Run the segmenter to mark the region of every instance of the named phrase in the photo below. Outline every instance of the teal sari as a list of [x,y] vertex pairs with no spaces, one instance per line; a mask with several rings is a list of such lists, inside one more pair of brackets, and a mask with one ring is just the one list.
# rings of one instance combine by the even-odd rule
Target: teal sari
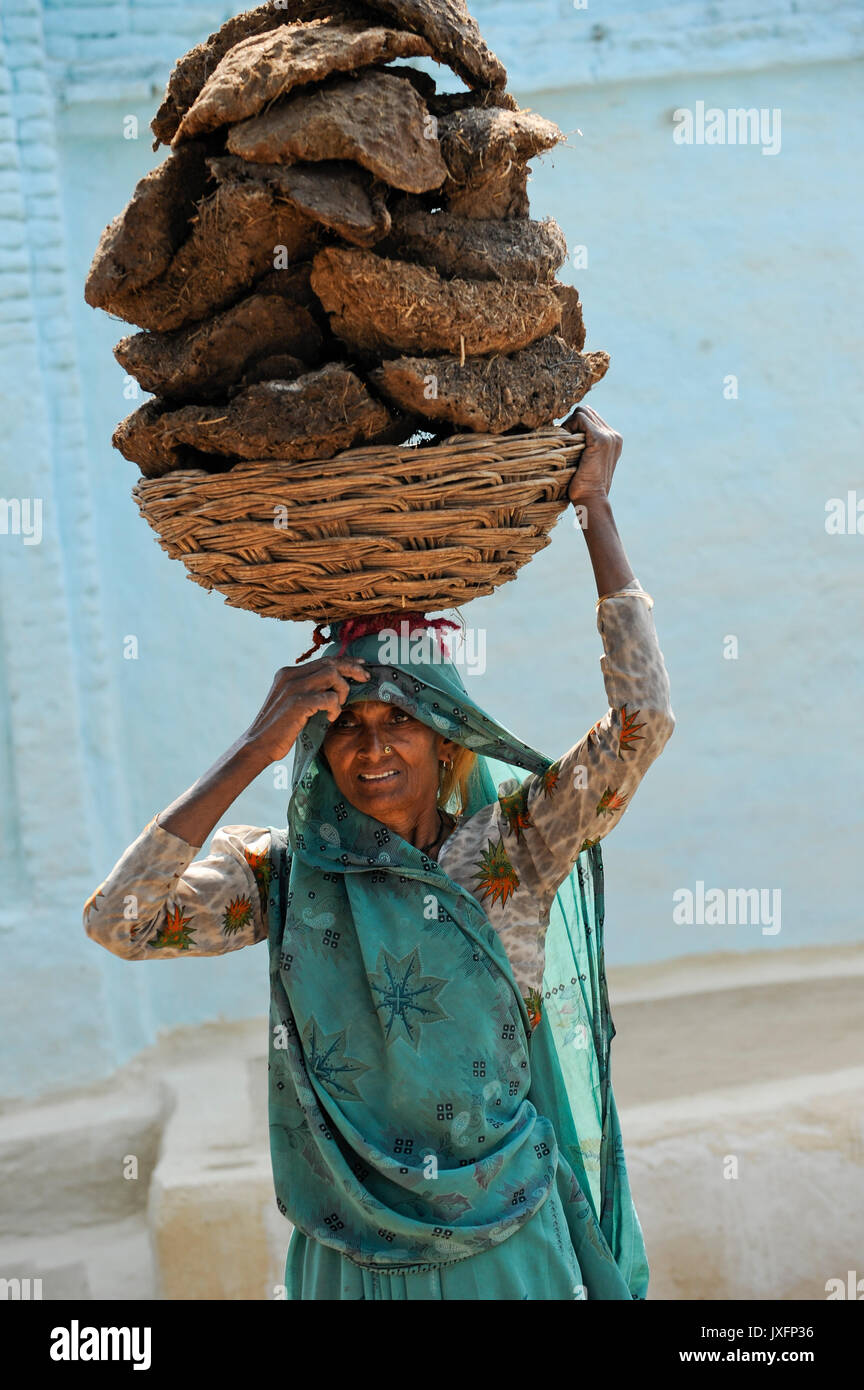
[[[512,1295],[626,1300],[646,1297],[648,1270],[639,1222],[632,1202],[609,1068],[612,1027],[603,960],[603,871],[599,844],[583,852],[557,894],[550,918],[539,1022],[522,998],[501,941],[477,899],[423,852],[343,799],[319,750],[330,723],[323,711],[309,721],[297,742],[287,828],[273,829],[269,899],[270,978],[269,1121],[276,1204],[296,1228],[289,1252],[288,1297],[405,1297],[407,1275],[433,1280],[426,1297],[496,1297],[502,1270],[516,1259],[542,1263],[553,1224],[561,1273],[553,1292]],[[369,662],[370,682],[352,682],[348,700],[387,700],[478,755],[464,812],[467,818],[496,799],[499,780],[519,769],[542,774],[552,762],[497,724],[470,698],[453,662],[433,660],[383,665],[379,635],[351,641],[347,653]],[[310,1296],[317,1266],[331,1272]]]

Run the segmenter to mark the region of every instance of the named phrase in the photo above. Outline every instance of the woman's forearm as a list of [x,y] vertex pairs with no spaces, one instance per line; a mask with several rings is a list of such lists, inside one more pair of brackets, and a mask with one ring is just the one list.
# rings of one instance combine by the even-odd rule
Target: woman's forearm
[[243,737],[236,742],[199,780],[158,815],[157,822],[162,828],[186,841],[191,846],[200,847],[234,801],[270,763],[271,759],[260,747]]
[[619,535],[608,496],[599,495],[587,500],[583,499],[577,505],[577,517],[582,527],[592,564],[599,597],[629,586],[635,577]]

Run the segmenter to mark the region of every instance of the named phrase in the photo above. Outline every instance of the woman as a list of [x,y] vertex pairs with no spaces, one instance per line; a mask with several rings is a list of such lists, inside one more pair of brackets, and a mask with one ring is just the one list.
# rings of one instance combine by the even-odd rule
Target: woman
[[[435,626],[410,614],[411,647],[397,662],[384,630],[405,617],[331,625],[332,646],[306,667],[280,670],[255,721],[211,770],[145,828],[84,908],[86,933],[113,953],[136,960],[219,954],[268,938],[271,980],[269,1127],[277,1205],[294,1224],[285,1274],[290,1299],[644,1299],[649,1271],[632,1201],[608,1067],[612,1028],[604,974],[601,840],[617,822],[674,728],[668,678],[651,616],[652,601],[632,575],[607,498],[623,442],[590,407],[580,406],[566,424],[586,435],[586,447],[570,485],[595,573],[608,711],[577,744],[554,764],[501,727],[471,700],[453,664],[429,646]],[[206,859],[193,858],[241,790],[295,749],[287,829],[220,826]],[[494,783],[501,764],[529,775]],[[123,912],[131,897],[138,903],[134,922]]]

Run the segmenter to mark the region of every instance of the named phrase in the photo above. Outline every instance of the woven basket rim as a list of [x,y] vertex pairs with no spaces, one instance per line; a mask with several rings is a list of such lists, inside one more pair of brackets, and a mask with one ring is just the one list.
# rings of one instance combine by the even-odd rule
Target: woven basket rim
[[584,448],[585,434],[571,432],[559,426],[548,426],[537,430],[503,435],[467,433],[453,436],[437,445],[367,445],[342,451],[329,458],[302,460],[264,458],[240,460],[224,471],[214,472],[202,469],[175,469],[155,477],[140,476],[132,487],[133,494],[149,485],[173,481],[211,481],[245,477],[251,472],[263,469],[290,469],[290,475],[301,479],[307,471],[312,474],[326,468],[328,472],[337,471],[335,465],[371,464],[376,460],[383,466],[437,459],[452,454],[458,459],[482,461],[475,456],[502,451],[518,453],[522,447],[530,447],[535,444],[560,442],[568,447]]
[[[217,588],[228,604],[271,617],[324,623],[409,608],[429,613],[454,610],[510,581],[549,541],[549,534],[567,505],[566,486],[585,446],[585,436],[554,425],[519,434],[454,436],[440,444],[366,446],[342,452],[327,460],[245,460],[220,473],[182,468],[155,478],[139,477],[131,493],[166,553],[184,562],[190,580],[210,591]],[[275,509],[285,512],[277,525]]]

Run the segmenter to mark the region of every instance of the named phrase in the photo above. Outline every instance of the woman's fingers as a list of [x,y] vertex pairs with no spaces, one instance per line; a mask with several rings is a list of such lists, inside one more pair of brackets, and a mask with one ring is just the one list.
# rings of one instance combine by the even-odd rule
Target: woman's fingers
[[568,497],[575,502],[599,493],[609,495],[614,473],[623,448],[623,438],[591,406],[580,403],[574,415],[573,428],[584,432],[585,444],[579,464],[568,488]]
[[623,448],[623,437],[615,429],[592,410],[591,414],[595,427],[586,426],[586,431],[592,439],[598,442],[607,442],[615,446],[616,462]]
[[367,668],[365,661],[360,659],[334,658],[334,664],[339,671],[343,674],[347,674],[353,677],[370,679],[370,675]]
[[283,667],[277,671],[267,698],[246,733],[246,738],[266,752],[271,761],[280,759],[293,747],[297,736],[309,718],[321,710],[326,710],[331,723],[338,718],[351,691],[351,680],[364,681],[371,679],[363,661],[355,658],[331,658],[318,659],[304,667]]
[[337,692],[331,689],[318,689],[305,692],[295,697],[294,706],[306,720],[317,711],[326,709],[334,715],[343,708],[343,700]]
[[368,680],[370,677],[365,665],[355,660],[348,660],[332,658],[324,658],[317,664],[317,668],[307,668],[311,674],[314,670],[317,678],[325,681],[341,691],[344,687],[344,694],[347,695],[349,687],[349,680]]
[[598,431],[609,434],[613,434],[614,430],[592,407],[580,407],[596,427]]
[[331,668],[325,668],[316,673],[315,679],[317,688],[334,689],[344,700],[350,691],[349,681],[335,666]]
[[346,698],[350,690],[350,679],[365,681],[370,679],[368,671],[358,662],[324,658],[304,668],[285,668],[290,687],[301,691],[326,688],[333,688]]
[[328,712],[331,722],[337,718],[342,711],[344,701],[335,690],[322,690],[310,697],[310,708],[315,711],[324,710]]
[[295,668],[288,668],[291,677],[288,682],[289,690],[309,700],[309,711],[325,709],[330,713],[331,719],[335,719],[347,700],[351,690],[350,680],[368,681],[371,677],[364,664],[354,659],[322,658],[300,672]]
[[600,431],[608,435],[620,438],[617,431],[603,419],[596,410],[589,406],[580,404],[578,410],[589,418]]

